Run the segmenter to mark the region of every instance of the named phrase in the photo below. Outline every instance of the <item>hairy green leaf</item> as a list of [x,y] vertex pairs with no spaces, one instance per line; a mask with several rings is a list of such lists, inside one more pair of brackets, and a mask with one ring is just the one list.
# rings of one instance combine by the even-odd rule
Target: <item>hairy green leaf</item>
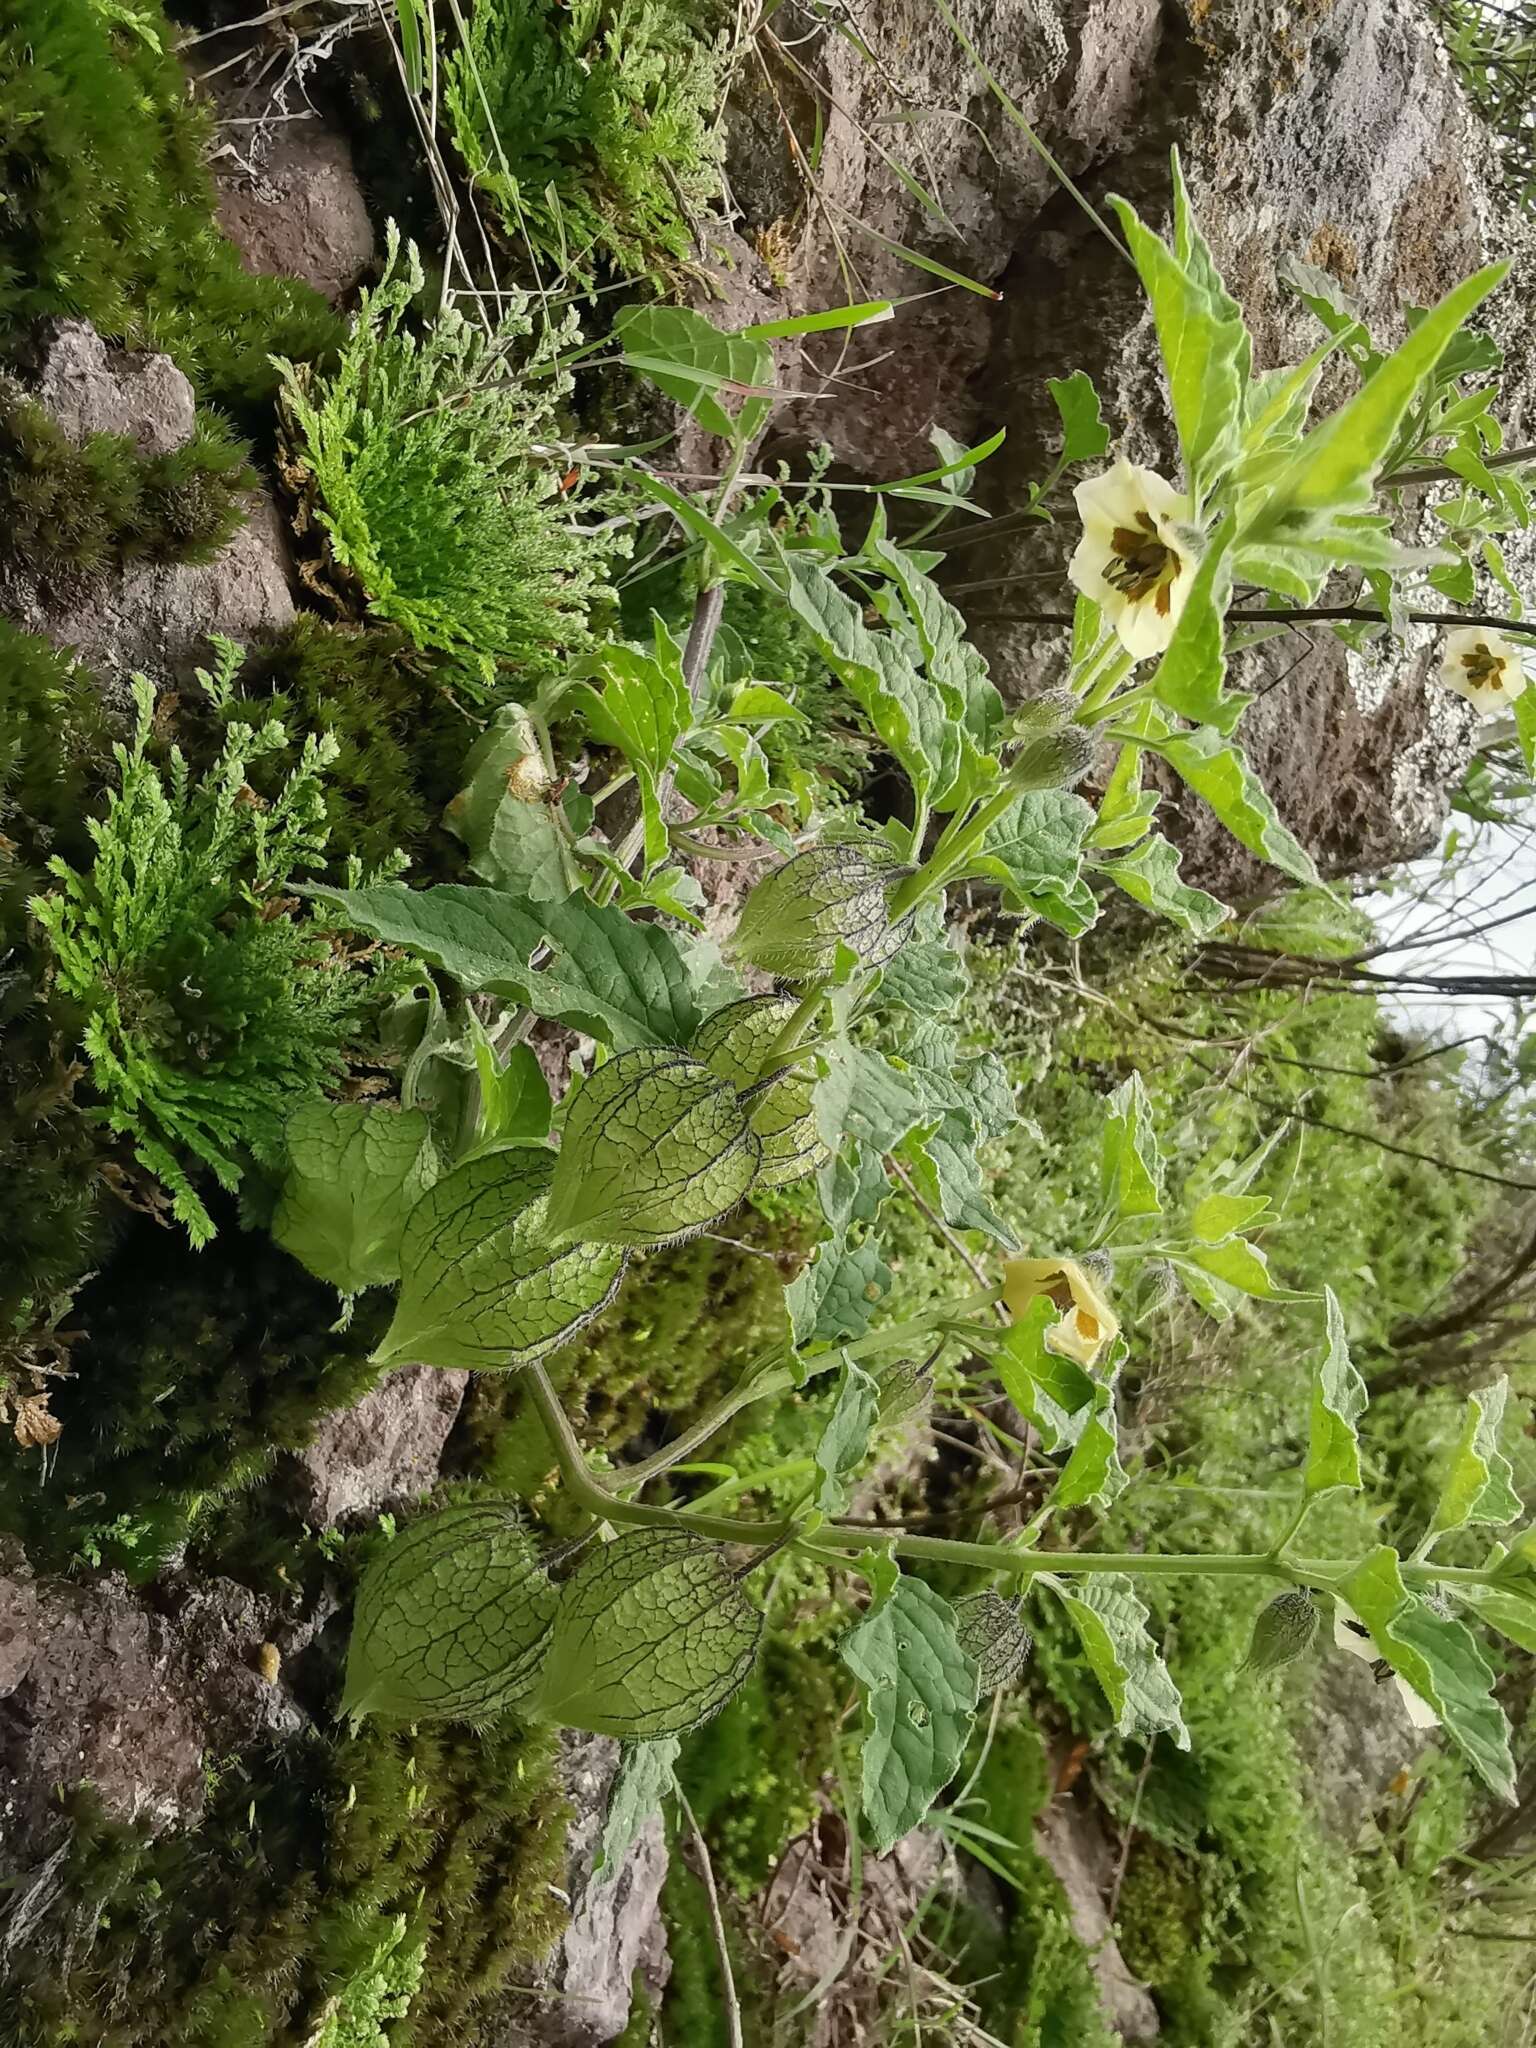
[[664,1800],[676,1788],[675,1767],[681,1746],[678,1736],[671,1735],[648,1741],[626,1742],[622,1747],[618,1771],[614,1778],[594,1869],[601,1883],[611,1882],[647,1821],[659,1811]]
[[321,1102],[305,1104],[286,1123],[287,1173],[271,1226],[273,1237],[311,1271],[346,1295],[400,1278],[400,1243],[409,1211],[440,1170],[425,1114],[379,1105]]
[[1180,1749],[1189,1749],[1190,1739],[1182,1715],[1181,1697],[1157,1647],[1146,1632],[1147,1608],[1137,1596],[1131,1580],[1120,1573],[1090,1573],[1069,1581],[1050,1576],[1046,1581],[1062,1601],[1077,1632],[1089,1664],[1116,1715],[1121,1734],[1141,1734],[1149,1740],[1161,1732],[1169,1732]]
[[544,1718],[628,1740],[644,1741],[685,1733],[718,1712],[744,1682],[756,1659],[763,1619],[745,1597],[725,1549],[680,1530],[644,1529],[626,1533],[587,1556],[561,1588],[550,1643],[532,1710]]
[[1229,918],[1229,908],[1205,891],[1181,880],[1179,851],[1159,833],[1152,833],[1115,861],[1094,862],[1095,866],[1138,904],[1200,938],[1207,937]]
[[839,1645],[842,1659],[864,1687],[868,1724],[862,1758],[862,1804],[877,1853],[883,1854],[923,1819],[936,1796],[955,1775],[970,1731],[978,1694],[977,1666],[958,1641],[955,1615],[948,1602],[920,1581],[902,1576],[888,1598],[870,1611]]
[[402,1284],[394,1318],[375,1356],[384,1363],[410,1362],[485,1370],[525,1364],[547,1355],[607,1305],[619,1287],[628,1254],[620,1249],[582,1243],[560,1251],[550,1245],[546,1217],[554,1157],[541,1149],[517,1145],[477,1155],[438,1181],[410,1212],[401,1244]]
[[[488,888],[443,883],[418,892],[393,882],[354,890],[315,889],[355,929],[413,952],[451,975],[465,990],[497,993],[621,1050],[637,1046],[686,1044],[700,1021],[697,993],[688,965],[673,936],[658,924],[640,923],[613,906],[601,906],[580,895],[558,904],[535,905]],[[533,968],[532,957],[546,944],[552,951],[547,966]]]
[[1059,1321],[1061,1310],[1044,1294],[1031,1302],[1025,1314],[1012,1320],[993,1355],[999,1379],[1010,1400],[1038,1431],[1047,1454],[1076,1445],[1090,1416],[1095,1396],[1095,1382],[1078,1363],[1045,1348],[1045,1333]]
[[1435,1535],[1470,1523],[1501,1527],[1520,1518],[1523,1504],[1513,1489],[1513,1467],[1498,1449],[1498,1436],[1510,1387],[1507,1377],[1501,1376],[1494,1384],[1469,1396],[1466,1420],[1430,1527]]
[[815,1463],[821,1475],[816,1504],[825,1515],[837,1515],[846,1509],[852,1480],[868,1451],[870,1434],[881,1409],[881,1392],[876,1380],[852,1359],[845,1359],[840,1369],[833,1406],[815,1448]]
[[1123,1218],[1162,1214],[1163,1164],[1145,1088],[1139,1073],[1132,1073],[1108,1099],[1101,1150],[1100,1199]]
[[528,1692],[537,1674],[557,1598],[514,1511],[500,1503],[473,1503],[428,1514],[399,1536],[363,1574],[356,1602],[341,1712],[348,1715],[378,1714],[397,1719],[456,1718],[487,1721]]
[[738,1205],[755,1181],[761,1149],[742,1098],[698,1059],[657,1048],[643,1048],[616,1055],[581,1082],[567,1109],[550,1192],[547,1227],[556,1242],[583,1240],[604,1245],[652,1246],[676,1242],[711,1225]]
[[1304,1481],[1309,1498],[1339,1488],[1358,1490],[1361,1484],[1357,1424],[1367,1405],[1366,1385],[1351,1360],[1340,1307],[1331,1289],[1324,1289],[1327,1348],[1315,1372],[1312,1386],[1309,1445]]
[[1501,1799],[1515,1803],[1515,1777],[1505,1716],[1492,1695],[1493,1675],[1465,1623],[1441,1616],[1405,1588],[1396,1551],[1379,1545],[1342,1584],[1340,1593],[1367,1627],[1376,1650],[1431,1708],[1479,1776]]
[[1095,1382],[1090,1410],[1050,1500],[1054,1510],[1086,1505],[1102,1511],[1112,1505],[1129,1482],[1118,1456],[1118,1429],[1115,1402],[1115,1380],[1113,1375],[1108,1381]]
[[1316,885],[1320,879],[1311,857],[1283,824],[1241,749],[1208,725],[1181,732],[1147,733],[1141,742],[1164,757],[1186,783],[1209,805],[1223,825],[1249,850],[1299,881]]
[[818,1245],[810,1261],[786,1288],[785,1295],[796,1347],[846,1342],[865,1334],[880,1303],[890,1291],[894,1277],[875,1240],[867,1237],[851,1245],[845,1231],[840,1230]]

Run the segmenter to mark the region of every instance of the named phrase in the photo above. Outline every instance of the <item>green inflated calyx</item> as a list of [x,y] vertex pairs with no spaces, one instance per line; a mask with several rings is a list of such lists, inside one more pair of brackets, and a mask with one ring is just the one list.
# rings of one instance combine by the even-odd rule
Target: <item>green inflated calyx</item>
[[587,1077],[573,1096],[550,1189],[547,1223],[553,1242],[648,1247],[679,1242],[726,1216],[744,1198],[757,1176],[762,1146],[750,1123],[749,1106],[701,1061],[668,1049],[644,1048],[618,1055]]
[[1013,714],[1012,730],[1016,744],[1004,767],[1008,785],[1022,793],[1071,788],[1087,773],[1094,752],[1093,731],[1075,722],[1078,709],[1077,698],[1068,690],[1052,690],[1028,701]]
[[811,1174],[828,1155],[819,1133],[813,1105],[814,1074],[786,1068],[775,1077],[763,1071],[796,1008],[792,998],[765,995],[733,1004],[711,1014],[694,1036],[691,1050],[720,1079],[740,1090],[756,1088],[749,1105],[749,1121],[762,1149],[757,1185],[764,1188],[785,1185]]
[[525,1695],[537,1676],[557,1598],[516,1515],[502,1504],[484,1503],[452,1508],[418,1521],[364,1574],[357,1597],[341,1712],[356,1717],[371,1714],[402,1720],[445,1718],[486,1721]]
[[877,840],[857,844],[829,843],[811,847],[761,878],[746,899],[730,947],[739,959],[792,983],[812,982],[834,971],[840,946],[850,949],[867,969],[882,964],[896,953],[912,931],[912,914],[892,920],[890,894],[911,870]]
[[375,1356],[379,1361],[491,1370],[532,1363],[555,1349],[609,1303],[620,1284],[627,1256],[621,1248],[594,1244],[554,1245],[546,1218],[555,1156],[542,1148],[510,1145],[462,1163],[432,1187],[411,1209],[400,1241],[401,1284],[395,1316]]
[[1033,1638],[1018,1619],[1018,1601],[989,1590],[961,1599],[954,1607],[957,1641],[978,1667],[978,1694],[984,1697],[1017,1679],[1033,1649]]
[[721,1710],[747,1678],[756,1657],[764,1620],[743,1595],[727,1550],[679,1530],[661,1529],[628,1533],[588,1556],[561,1589],[547,1656],[531,1711],[548,1720],[629,1740],[650,1740],[689,1731]]
[[1248,1654],[1241,1669],[1255,1676],[1263,1676],[1295,1661],[1311,1646],[1319,1626],[1319,1611],[1311,1595],[1300,1588],[1290,1588],[1276,1596],[1257,1616]]

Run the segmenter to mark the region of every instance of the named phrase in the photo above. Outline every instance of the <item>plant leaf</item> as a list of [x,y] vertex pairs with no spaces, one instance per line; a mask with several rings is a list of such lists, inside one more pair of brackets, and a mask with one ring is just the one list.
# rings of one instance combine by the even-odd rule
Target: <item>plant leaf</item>
[[313,1273],[347,1295],[400,1278],[400,1243],[410,1209],[441,1170],[424,1112],[375,1105],[322,1102],[304,1104],[288,1120],[285,1130],[288,1159],[287,1173],[271,1226],[273,1237]]
[[1137,734],[1140,743],[1159,753],[1209,806],[1224,825],[1249,850],[1299,881],[1315,885],[1320,879],[1311,857],[1284,825],[1240,747],[1207,725],[1187,731]]
[[1094,866],[1141,906],[1203,939],[1217,929],[1231,915],[1228,907],[1202,889],[1185,883],[1180,876],[1180,852],[1159,833],[1151,833],[1130,851],[1114,861],[1094,862]]
[[1136,1594],[1131,1580],[1122,1574],[1093,1572],[1071,1582],[1048,1574],[1044,1580],[1064,1604],[1081,1641],[1086,1658],[1117,1717],[1117,1727],[1122,1734],[1139,1734],[1150,1740],[1161,1732],[1169,1732],[1180,1749],[1190,1748],[1190,1738],[1183,1719],[1181,1697],[1156,1645],[1145,1630],[1148,1610]]
[[1100,457],[1109,447],[1110,433],[1100,414],[1099,399],[1091,379],[1082,370],[1076,370],[1065,380],[1047,378],[1047,387],[1062,422],[1064,439],[1058,460],[1063,467]]
[[[409,950],[451,975],[465,991],[498,993],[620,1050],[642,1045],[685,1044],[700,1023],[698,996],[689,967],[673,936],[658,924],[640,923],[619,910],[577,895],[562,903],[537,905],[487,888],[445,883],[417,891],[389,882],[355,890],[317,888],[309,892],[333,906],[353,928]],[[534,954],[546,944],[552,951],[547,966],[530,966]]]
[[611,1882],[647,1821],[660,1810],[663,1800],[676,1788],[675,1765],[682,1746],[677,1736],[667,1736],[648,1741],[627,1742],[622,1746],[619,1767],[613,1781],[594,1870],[600,1883]]
[[825,1515],[836,1515],[845,1511],[850,1491],[849,1481],[867,1455],[871,1431],[879,1415],[881,1398],[878,1383],[852,1359],[845,1359],[840,1368],[834,1403],[815,1449],[815,1463],[821,1475],[816,1504]]
[[1359,1490],[1361,1484],[1357,1424],[1367,1404],[1366,1386],[1350,1357],[1342,1314],[1332,1289],[1324,1288],[1327,1348],[1315,1371],[1312,1385],[1308,1455],[1303,1476],[1308,1498],[1338,1489]]
[[1118,1433],[1115,1400],[1115,1377],[1094,1384],[1091,1408],[1051,1497],[1052,1507],[1060,1510],[1082,1505],[1105,1510],[1118,1498],[1128,1482],[1118,1455]]
[[1498,1449],[1498,1437],[1509,1390],[1508,1378],[1502,1376],[1489,1387],[1469,1396],[1466,1420],[1430,1528],[1435,1535],[1472,1523],[1499,1527],[1520,1519],[1524,1508],[1513,1488],[1513,1467]]
[[1100,1174],[1100,1200],[1123,1218],[1162,1214],[1163,1163],[1146,1091],[1139,1073],[1132,1073],[1107,1100],[1102,1142]]
[[[772,352],[764,338],[723,331],[687,307],[658,304],[631,304],[618,309],[614,322],[615,334],[623,349],[625,364],[649,378],[660,389],[685,407],[707,431],[733,443],[745,444],[756,434],[771,412],[775,370]],[[742,399],[734,415],[723,401],[734,390]]]
[[936,1796],[953,1778],[963,1754],[978,1696],[978,1669],[958,1641],[955,1615],[948,1602],[921,1582],[903,1575],[888,1598],[870,1610],[839,1644],[841,1658],[865,1688],[867,1726],[862,1759],[862,1804],[877,1853],[883,1854],[923,1819]]
[[1501,1798],[1515,1804],[1515,1778],[1504,1714],[1492,1695],[1493,1674],[1465,1623],[1441,1617],[1404,1587],[1397,1552],[1380,1545],[1341,1583],[1340,1594],[1368,1628],[1376,1650],[1434,1710],[1445,1729],[1486,1784]]
[[846,1231],[838,1230],[817,1246],[809,1262],[784,1291],[796,1347],[847,1342],[866,1333],[877,1308],[890,1290],[894,1277],[875,1240],[869,1236],[850,1244]]

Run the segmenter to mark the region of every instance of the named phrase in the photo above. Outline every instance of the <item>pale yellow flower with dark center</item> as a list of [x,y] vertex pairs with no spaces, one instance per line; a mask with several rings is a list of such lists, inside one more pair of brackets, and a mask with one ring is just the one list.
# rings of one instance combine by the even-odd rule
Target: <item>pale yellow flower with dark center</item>
[[1472,703],[1484,717],[1495,717],[1507,710],[1526,687],[1528,679],[1519,650],[1500,633],[1486,628],[1460,628],[1448,634],[1440,674],[1445,686]]
[[1188,597],[1198,562],[1197,538],[1190,526],[1190,502],[1156,473],[1121,460],[1106,473],[1078,484],[1074,495],[1083,526],[1083,535],[1068,567],[1072,585],[1099,606],[1128,653],[1140,660],[1167,649]]
[[1335,1599],[1333,1634],[1335,1645],[1350,1654],[1373,1665],[1380,1683],[1390,1678],[1413,1726],[1421,1730],[1440,1726],[1439,1718],[1432,1706],[1379,1655],[1366,1625],[1341,1601]]
[[1005,1262],[1002,1302],[1012,1317],[1021,1318],[1036,1299],[1047,1298],[1061,1311],[1061,1319],[1046,1330],[1043,1341],[1046,1349],[1090,1369],[1119,1332],[1119,1321],[1090,1274],[1075,1260],[1018,1258]]

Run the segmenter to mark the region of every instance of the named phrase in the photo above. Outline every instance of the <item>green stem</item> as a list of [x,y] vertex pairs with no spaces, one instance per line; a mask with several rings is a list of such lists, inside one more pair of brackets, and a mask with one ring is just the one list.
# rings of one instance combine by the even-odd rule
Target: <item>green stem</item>
[[1283,1559],[1291,1544],[1295,1541],[1313,1506],[1317,1497],[1310,1494],[1304,1494],[1288,1526],[1269,1554],[1277,1561]]

